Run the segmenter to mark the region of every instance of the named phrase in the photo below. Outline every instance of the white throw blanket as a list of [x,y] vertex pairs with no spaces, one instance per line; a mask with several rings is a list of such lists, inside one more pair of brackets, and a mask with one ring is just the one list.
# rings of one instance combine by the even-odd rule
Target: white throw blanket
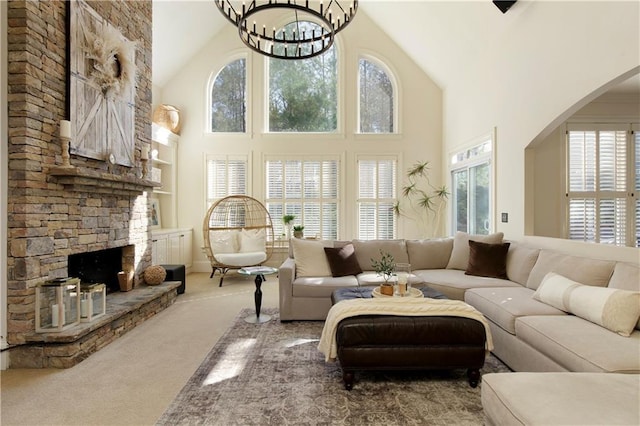
[[484,325],[486,333],[486,351],[491,351],[493,346],[490,328],[482,313],[464,302],[457,300],[421,298],[397,298],[364,298],[344,300],[332,306],[327,316],[318,347],[325,356],[326,361],[335,361],[337,354],[336,332],[339,322],[346,318],[355,316],[368,315],[427,316],[448,316],[469,318],[479,321]]

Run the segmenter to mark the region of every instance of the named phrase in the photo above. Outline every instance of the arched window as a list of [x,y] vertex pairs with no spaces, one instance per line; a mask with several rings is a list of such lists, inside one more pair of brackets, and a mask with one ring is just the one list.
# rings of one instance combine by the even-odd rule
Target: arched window
[[[328,51],[321,55],[303,60],[293,60],[269,59],[269,69],[268,128],[270,132],[322,132],[329,133],[337,131],[338,121],[338,55],[335,43]],[[303,21],[298,24],[291,23],[283,27],[280,31],[319,31],[320,27],[313,22]]]
[[247,93],[246,84],[246,58],[241,58],[227,64],[217,75],[211,86],[210,128],[211,132],[237,132],[241,133],[246,132],[246,97]]
[[394,84],[388,72],[379,64],[370,59],[361,58],[359,62],[359,133],[393,133],[397,132],[395,124],[396,120]]

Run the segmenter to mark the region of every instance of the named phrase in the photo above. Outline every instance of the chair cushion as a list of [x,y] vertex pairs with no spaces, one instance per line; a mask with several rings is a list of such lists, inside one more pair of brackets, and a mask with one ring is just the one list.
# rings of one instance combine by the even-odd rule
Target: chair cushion
[[235,230],[227,230],[223,231],[210,231],[209,236],[210,243],[211,249],[213,254],[226,253],[236,253],[238,250],[238,238],[239,232]]
[[240,233],[240,244],[239,251],[244,253],[251,252],[262,252],[266,251],[266,234],[264,229],[242,229]]
[[242,267],[247,266],[251,266],[260,264],[265,261],[267,257],[265,251],[259,252],[237,253],[214,253],[214,258],[220,263],[224,265]]

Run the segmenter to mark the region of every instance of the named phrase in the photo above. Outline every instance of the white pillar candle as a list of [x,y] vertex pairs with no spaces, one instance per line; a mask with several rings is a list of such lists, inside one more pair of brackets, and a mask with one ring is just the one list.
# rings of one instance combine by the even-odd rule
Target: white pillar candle
[[52,312],[52,326],[54,327],[58,327],[59,319],[59,309],[58,304],[53,304],[51,308]]
[[88,316],[88,312],[87,308],[88,308],[87,302],[89,302],[85,299],[82,299],[81,302],[81,317],[83,318],[87,318]]
[[61,120],[60,123],[60,130],[59,128],[61,138],[70,139],[71,139],[71,124],[69,120]]
[[149,147],[148,145],[144,145],[142,146],[141,155],[141,159],[146,160],[150,159],[149,158]]

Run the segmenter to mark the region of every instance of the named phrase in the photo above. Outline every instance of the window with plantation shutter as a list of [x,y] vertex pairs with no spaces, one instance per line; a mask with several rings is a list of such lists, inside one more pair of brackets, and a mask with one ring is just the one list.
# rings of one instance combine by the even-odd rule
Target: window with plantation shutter
[[396,235],[396,216],[394,212],[394,206],[397,200],[396,192],[397,172],[397,158],[384,157],[370,158],[361,155],[357,160],[358,170],[358,197],[357,201],[358,215],[358,239],[393,239]]
[[569,124],[567,131],[567,235],[569,239],[623,246],[638,246],[638,228],[639,204],[637,198],[640,165],[637,132],[632,131],[630,124]]
[[207,180],[206,184],[207,194],[207,208],[219,199],[223,198],[230,195],[247,195],[247,182],[248,178],[247,173],[247,160],[246,156],[227,156],[211,155],[206,157],[206,174]]
[[295,215],[293,225],[304,225],[304,236],[317,237],[324,239],[338,239],[339,187],[339,159],[335,157],[321,157],[305,156],[304,160],[298,158],[282,157],[268,157],[265,164],[266,176],[266,207],[272,217],[274,229],[274,235],[284,235],[285,231],[281,218],[285,215]]

